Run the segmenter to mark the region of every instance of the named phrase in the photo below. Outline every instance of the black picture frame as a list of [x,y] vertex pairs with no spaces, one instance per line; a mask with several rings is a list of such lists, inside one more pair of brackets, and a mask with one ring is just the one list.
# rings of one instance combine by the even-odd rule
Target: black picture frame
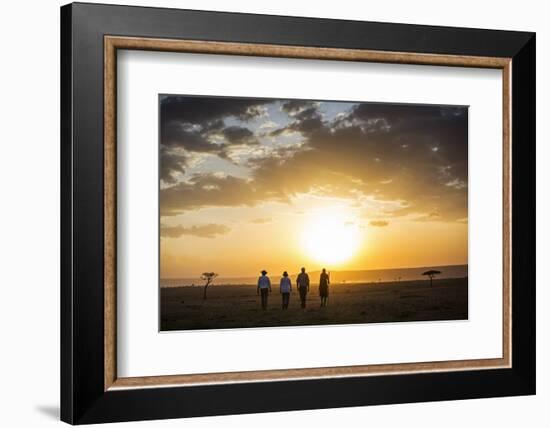
[[[61,420],[73,424],[78,424],[355,406],[535,394],[535,109],[535,33],[259,15],[75,3],[61,7]],[[502,57],[512,58],[512,223],[512,368],[335,378],[136,389],[104,391],[104,221],[104,159],[103,140],[104,35],[234,42],[455,55]]]

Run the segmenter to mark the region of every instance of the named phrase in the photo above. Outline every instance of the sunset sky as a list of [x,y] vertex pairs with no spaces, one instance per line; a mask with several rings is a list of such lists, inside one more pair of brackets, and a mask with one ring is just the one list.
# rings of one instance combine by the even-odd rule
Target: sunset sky
[[284,269],[295,274],[302,265],[313,271],[322,268],[346,270],[466,264],[468,256],[467,157],[468,107],[366,103],[161,95],[160,100],[160,146],[161,278],[198,277],[203,271],[214,271],[225,277],[255,277],[263,268],[277,277]]

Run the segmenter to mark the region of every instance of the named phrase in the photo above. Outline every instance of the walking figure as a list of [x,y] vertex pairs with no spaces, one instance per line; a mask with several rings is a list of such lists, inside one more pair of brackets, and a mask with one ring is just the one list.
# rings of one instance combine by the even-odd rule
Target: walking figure
[[271,291],[271,283],[266,271],[262,269],[261,275],[258,279],[257,294],[261,294],[261,305],[263,310],[267,309],[268,296]]
[[320,273],[319,289],[319,293],[321,300],[321,307],[327,306],[328,300],[329,288],[330,278],[328,273],[327,275],[326,268],[325,270],[323,267],[321,275]]
[[305,271],[305,267],[301,267],[301,272],[298,276],[296,282],[297,280],[297,287],[300,295],[301,303],[301,308],[306,308],[306,298],[309,291],[310,283],[308,274]]
[[280,280],[280,292],[282,296],[282,308],[283,310],[288,309],[289,303],[290,294],[292,290],[291,281],[292,280],[288,277],[288,273],[284,270],[282,278]]

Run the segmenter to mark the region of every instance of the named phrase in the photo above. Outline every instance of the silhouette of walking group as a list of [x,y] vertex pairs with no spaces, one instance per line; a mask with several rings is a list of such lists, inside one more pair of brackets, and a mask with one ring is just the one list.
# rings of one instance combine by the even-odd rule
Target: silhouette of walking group
[[[267,275],[267,271],[263,270],[258,280],[257,287],[257,294],[261,296],[261,306],[263,310],[267,310],[268,297],[272,290],[270,278]],[[306,305],[307,295],[310,290],[310,280],[305,268],[303,266],[296,279],[296,287],[300,296],[301,308],[305,309]],[[292,282],[286,270],[282,275],[279,286],[282,299],[282,310],[288,309],[290,298],[292,291]],[[321,307],[327,306],[329,292],[330,276],[323,267],[319,281],[319,294],[321,301]]]

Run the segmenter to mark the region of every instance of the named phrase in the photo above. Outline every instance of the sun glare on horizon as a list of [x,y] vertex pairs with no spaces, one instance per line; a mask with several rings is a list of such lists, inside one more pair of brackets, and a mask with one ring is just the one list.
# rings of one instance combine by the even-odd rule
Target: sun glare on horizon
[[304,227],[302,238],[303,240],[305,254],[317,262],[325,264],[330,267],[344,263],[351,259],[357,252],[360,245],[360,234],[356,223],[351,221],[340,213],[322,212],[311,216]]

